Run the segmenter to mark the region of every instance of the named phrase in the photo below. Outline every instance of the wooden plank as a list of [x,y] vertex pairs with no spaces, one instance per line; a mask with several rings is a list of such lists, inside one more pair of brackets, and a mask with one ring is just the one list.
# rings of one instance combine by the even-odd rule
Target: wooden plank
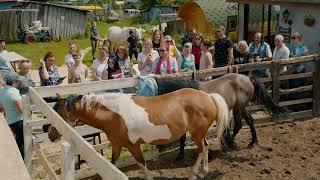
[[29,92],[27,95],[23,95],[22,97],[23,103],[23,120],[24,118],[23,124],[24,142],[24,155],[25,153],[24,161],[27,169],[30,175],[31,174],[32,176],[32,168],[33,170],[32,163],[33,143],[32,140],[32,131],[31,127],[28,126],[28,121],[29,123],[32,118],[32,115],[30,110],[29,109],[31,103],[30,100],[31,100],[30,97]]
[[73,143],[75,147],[89,164],[97,171],[100,176],[106,179],[128,179],[128,177],[118,169],[109,161],[96,152],[96,150],[87,142],[71,127],[47,104],[33,88],[29,88],[29,92],[34,103],[39,106],[40,110],[48,117],[50,117],[54,120],[53,124],[66,140]]
[[31,180],[31,178],[24,163],[18,148],[14,137],[7,122],[3,116],[4,115],[0,114],[0,158],[2,163],[0,165],[0,173],[1,177],[0,179],[7,180]]
[[308,62],[316,60],[314,59],[318,57],[320,57],[316,54],[313,55],[305,56],[292,58],[288,59],[276,60],[280,63],[278,64],[285,65],[298,64]]
[[264,69],[270,68],[271,64],[272,61],[260,61],[262,62],[258,62],[243,64],[235,65],[238,66],[238,71],[241,72],[253,70]]
[[287,75],[281,75],[279,79],[282,80],[294,79],[299,78],[313,77],[313,73],[312,72],[308,72],[306,73],[293,74]]
[[98,91],[114,89],[119,88],[135,87],[139,82],[138,77],[130,77],[132,78],[119,79],[111,80],[97,81],[84,83],[63,85],[53,86],[38,87],[34,88],[40,95],[40,96],[45,97],[56,96],[56,93],[63,95],[73,94],[86,93]]
[[[284,118],[282,117],[278,119],[272,119],[268,117],[258,118],[255,119],[255,125],[258,126],[259,124],[263,124],[268,123],[270,125],[269,123],[275,123],[292,121],[297,119],[306,118],[311,118],[313,117],[312,112],[312,110],[306,110],[304,111],[296,112],[288,114],[287,118]],[[245,121],[242,122],[245,123]]]
[[62,153],[61,160],[62,164],[61,169],[61,179],[64,180],[71,180],[75,179],[75,165],[74,167],[75,159],[75,155],[74,151],[73,146],[71,146],[68,142],[64,141],[62,142],[61,143]]
[[43,163],[41,163],[46,170],[51,180],[52,179],[59,180],[59,178],[56,174],[54,170],[50,164],[51,164],[48,160],[45,155],[40,149],[41,149],[35,138],[33,138],[33,144],[35,148],[34,149],[37,154],[39,158],[39,160]]
[[275,102],[278,103],[279,103],[280,97],[280,91],[279,93],[280,87],[280,78],[279,80],[280,72],[280,65],[278,61],[272,61],[272,67],[271,71],[272,77],[272,96]]
[[286,106],[298,104],[302,104],[306,103],[313,102],[313,99],[311,98],[307,98],[303,99],[293,100],[280,102],[280,106]]
[[290,94],[293,93],[302,92],[309,91],[313,90],[313,85],[310,85],[306,86],[302,86],[297,88],[289,89],[280,89],[280,95]]
[[316,71],[315,70],[313,77],[314,75],[313,82],[313,100],[314,98],[313,105],[313,115],[318,116],[320,115],[320,58],[317,58],[315,63],[315,67]]

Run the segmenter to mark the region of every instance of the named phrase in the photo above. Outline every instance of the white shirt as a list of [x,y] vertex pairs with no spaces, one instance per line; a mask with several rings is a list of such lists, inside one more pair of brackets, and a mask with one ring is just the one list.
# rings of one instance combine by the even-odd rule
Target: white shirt
[[[150,65],[146,65],[142,71],[140,71],[140,74],[143,76],[145,76],[151,73],[152,73],[152,64]],[[146,55],[142,52],[138,54],[138,56],[137,61],[140,62],[144,63],[145,62],[147,57],[150,54]],[[154,62],[156,58],[160,57],[159,56],[158,52],[154,50],[152,50],[151,53],[151,60]]]
[[107,71],[108,67],[108,64],[103,64],[97,59],[96,59],[93,61],[92,68],[95,69],[96,72],[99,77],[102,78],[103,73],[106,71]]
[[[280,48],[276,47],[274,50],[273,56],[273,60],[275,60],[288,59],[290,55],[290,52],[288,48],[283,44],[284,45]],[[288,67],[286,66],[284,66],[280,72],[280,74],[286,71],[287,71]]]
[[69,52],[65,57],[65,63],[75,64],[74,63],[74,61],[72,56]]

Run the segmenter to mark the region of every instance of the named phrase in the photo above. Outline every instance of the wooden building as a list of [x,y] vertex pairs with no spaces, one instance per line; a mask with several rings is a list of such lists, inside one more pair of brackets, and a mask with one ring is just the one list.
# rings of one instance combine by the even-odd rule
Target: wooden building
[[[238,35],[239,40],[243,39],[251,42],[253,38],[253,34],[258,31],[262,32],[267,42],[272,46],[273,44],[273,38],[276,34],[280,34],[284,35],[286,44],[291,45],[291,36],[298,31],[302,36],[302,40],[307,46],[311,54],[312,53],[320,53],[320,10],[320,0],[226,0],[229,2],[239,3],[239,16],[238,20],[239,24]],[[267,23],[261,23],[255,28],[250,27],[252,9],[256,9],[261,7],[260,20]]]
[[54,37],[58,37],[69,38],[75,36],[84,35],[86,27],[86,15],[89,11],[80,9],[73,6],[55,5],[55,4],[36,2],[30,1],[26,1],[16,2],[11,1],[7,2],[0,2],[0,8],[2,3],[5,3],[7,8],[4,10],[0,10],[0,17],[6,15],[8,18],[1,18],[1,24],[6,26],[0,28],[1,30],[1,36],[7,37],[9,41],[17,41],[21,38],[18,36],[17,29],[19,29],[21,25],[19,13],[28,12],[37,12],[29,14],[33,16],[31,17],[24,16],[24,18],[31,19],[26,22],[31,23],[30,21],[39,20],[42,22],[42,27],[50,27],[50,32]]
[[237,29],[237,21],[236,23],[238,12],[238,5],[235,3],[228,3],[223,0],[196,0],[194,1],[190,1],[183,4],[180,8],[178,15],[186,24],[186,27],[189,29],[193,28],[195,29],[209,39],[213,39],[215,36],[215,29],[220,27],[219,26],[226,26],[229,32],[235,32]]

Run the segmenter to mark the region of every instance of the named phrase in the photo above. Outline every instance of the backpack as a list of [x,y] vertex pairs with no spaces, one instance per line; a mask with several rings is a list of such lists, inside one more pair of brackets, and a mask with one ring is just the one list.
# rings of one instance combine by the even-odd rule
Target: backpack
[[153,77],[143,76],[139,76],[139,84],[136,88],[136,95],[141,96],[154,96],[158,95],[158,86],[154,78]]

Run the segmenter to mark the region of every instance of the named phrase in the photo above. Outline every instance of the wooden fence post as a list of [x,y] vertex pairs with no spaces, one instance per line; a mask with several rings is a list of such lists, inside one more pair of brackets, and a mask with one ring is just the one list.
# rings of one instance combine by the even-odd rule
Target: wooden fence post
[[23,102],[23,124],[24,142],[24,155],[25,153],[24,161],[27,169],[31,177],[32,175],[32,163],[33,145],[32,134],[32,130],[28,123],[28,122],[32,120],[32,114],[30,110],[31,105],[31,101],[30,96],[29,94],[22,96]]
[[313,115],[315,116],[319,116],[320,114],[320,59],[319,57],[315,57],[315,72],[313,74]]
[[71,144],[66,141],[63,141],[61,144],[62,150],[61,163],[62,161],[61,172],[61,176],[62,180],[74,180],[75,178],[75,164],[74,166],[75,158],[74,147],[70,145]]
[[272,94],[273,100],[277,103],[279,103],[280,99],[280,81],[279,76],[280,78],[280,72],[281,68],[280,63],[276,61],[272,61],[271,66],[272,70],[271,68],[272,78]]

